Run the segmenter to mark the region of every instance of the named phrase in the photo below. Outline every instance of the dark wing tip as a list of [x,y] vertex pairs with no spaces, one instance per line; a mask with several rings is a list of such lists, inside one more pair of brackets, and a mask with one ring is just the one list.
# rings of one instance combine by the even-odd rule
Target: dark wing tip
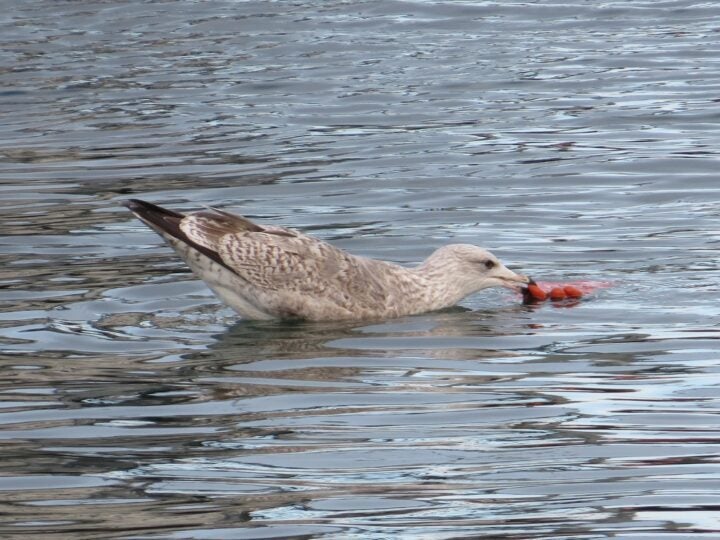
[[184,218],[183,214],[158,206],[148,202],[137,199],[128,199],[120,202],[120,203],[139,216],[144,217],[149,217],[150,215],[163,216],[178,218]]
[[180,222],[185,216],[181,214],[139,199],[130,199],[120,202],[134,213],[137,217],[157,231],[167,233],[179,239],[185,240],[185,235],[179,228]]
[[140,211],[145,203],[143,201],[136,199],[128,199],[120,202],[123,206],[127,207],[130,211]]
[[172,211],[145,201],[137,199],[129,199],[121,201],[121,204],[125,206],[139,218],[153,229],[167,239],[169,236],[184,243],[234,273],[236,272],[227,265],[216,251],[207,248],[194,242],[185,234],[180,227],[180,222],[185,216],[184,214]]

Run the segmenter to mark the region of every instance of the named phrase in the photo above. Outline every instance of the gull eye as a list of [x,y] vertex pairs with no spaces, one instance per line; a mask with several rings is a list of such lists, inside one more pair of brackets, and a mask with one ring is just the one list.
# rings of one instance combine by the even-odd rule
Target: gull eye
[[496,266],[496,262],[492,260],[489,259],[484,261],[484,264],[487,269],[491,269],[495,267]]

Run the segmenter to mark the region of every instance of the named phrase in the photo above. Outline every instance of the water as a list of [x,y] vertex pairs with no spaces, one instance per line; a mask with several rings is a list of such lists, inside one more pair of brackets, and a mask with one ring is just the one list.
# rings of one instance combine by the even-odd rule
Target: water
[[[619,2],[25,2],[17,2],[1,13],[0,232],[1,487],[2,538],[214,539],[219,538],[419,538],[673,539],[720,537],[718,303],[720,59],[717,4],[683,1]],[[220,305],[158,238],[117,203],[130,195],[184,210],[207,204],[238,210],[260,221],[297,227],[359,254],[412,264],[447,242],[473,242],[491,249],[511,266],[539,279],[612,281],[612,285],[577,305],[522,306],[510,292],[486,291],[454,310],[389,321],[333,324],[242,322]]]

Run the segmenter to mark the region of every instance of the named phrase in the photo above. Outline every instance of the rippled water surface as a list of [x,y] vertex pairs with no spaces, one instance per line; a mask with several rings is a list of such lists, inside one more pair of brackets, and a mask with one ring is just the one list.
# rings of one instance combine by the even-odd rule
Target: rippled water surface
[[[14,1],[0,13],[0,302],[0,446],[0,537],[52,539],[383,538],[665,539],[720,538],[720,330],[718,243],[720,239],[720,9],[715,2],[670,1],[486,2],[147,2]],[[356,253],[411,264],[447,242],[471,242],[490,248],[513,267],[542,280],[604,280],[613,284],[577,304],[523,306],[511,292],[484,291],[449,311],[389,321],[325,324],[240,321],[218,302],[159,239],[118,204],[128,195],[187,210],[206,204],[237,210],[260,221],[298,227]]]

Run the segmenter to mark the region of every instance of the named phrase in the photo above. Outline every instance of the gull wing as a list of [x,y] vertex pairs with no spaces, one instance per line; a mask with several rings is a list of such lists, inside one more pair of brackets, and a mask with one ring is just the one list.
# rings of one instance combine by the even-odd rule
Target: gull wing
[[252,287],[261,290],[254,296],[262,296],[278,310],[302,314],[304,304],[310,309],[339,309],[352,311],[375,309],[385,304],[389,292],[387,285],[377,278],[378,274],[394,274],[397,268],[392,264],[354,256],[320,240],[305,235],[295,230],[279,227],[261,227],[240,216],[212,210],[191,214],[182,220],[180,228],[191,241],[217,254],[224,264]]

